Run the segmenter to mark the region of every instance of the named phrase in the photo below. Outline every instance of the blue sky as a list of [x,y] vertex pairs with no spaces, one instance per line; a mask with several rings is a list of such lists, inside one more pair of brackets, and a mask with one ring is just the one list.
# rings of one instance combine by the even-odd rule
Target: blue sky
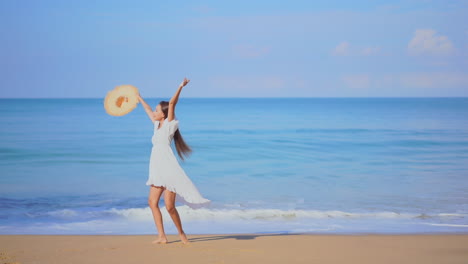
[[422,97],[468,96],[468,1],[243,1],[82,1],[43,0],[39,1],[12,1],[0,0],[2,40],[0,48],[3,85],[0,98],[102,98],[117,85],[132,84],[138,88],[143,97],[170,97],[185,76],[192,80],[181,96],[189,97]]

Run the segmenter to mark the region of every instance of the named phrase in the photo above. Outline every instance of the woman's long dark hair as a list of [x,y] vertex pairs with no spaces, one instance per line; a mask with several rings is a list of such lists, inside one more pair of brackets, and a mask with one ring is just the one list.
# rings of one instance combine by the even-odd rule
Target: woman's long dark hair
[[[191,154],[192,150],[189,145],[187,145],[182,136],[179,129],[177,129],[174,134],[174,141],[177,152],[179,156],[182,160],[184,160],[184,156],[188,157]],[[159,103],[161,106],[162,111],[167,119],[168,116],[169,102],[167,101],[162,101]]]

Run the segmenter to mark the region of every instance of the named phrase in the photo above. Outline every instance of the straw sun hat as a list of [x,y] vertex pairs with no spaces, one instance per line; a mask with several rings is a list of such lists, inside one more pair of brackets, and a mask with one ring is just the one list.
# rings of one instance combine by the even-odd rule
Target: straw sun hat
[[127,114],[132,111],[136,107],[139,102],[138,97],[139,92],[137,88],[131,85],[121,85],[114,88],[114,89],[108,92],[104,100],[104,107],[106,111],[109,115],[116,116],[122,116]]

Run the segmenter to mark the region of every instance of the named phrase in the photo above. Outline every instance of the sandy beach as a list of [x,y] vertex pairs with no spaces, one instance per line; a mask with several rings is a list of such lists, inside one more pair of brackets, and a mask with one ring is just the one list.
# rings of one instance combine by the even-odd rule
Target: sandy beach
[[281,234],[235,234],[233,235],[187,235],[191,243],[187,245],[182,244],[176,235],[168,235],[169,243],[164,245],[151,243],[155,236],[151,235],[0,235],[0,263],[71,263],[259,263],[396,263],[464,263],[468,263],[468,234],[380,235]]

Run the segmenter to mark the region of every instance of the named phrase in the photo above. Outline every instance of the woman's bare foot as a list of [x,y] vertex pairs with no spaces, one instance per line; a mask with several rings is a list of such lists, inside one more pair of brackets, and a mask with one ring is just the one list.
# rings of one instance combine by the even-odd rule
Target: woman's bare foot
[[159,238],[153,241],[152,243],[155,244],[166,244],[168,241],[166,237],[159,237]]
[[183,244],[188,244],[190,243],[185,234],[186,233],[182,233],[181,235],[180,233],[180,237]]

